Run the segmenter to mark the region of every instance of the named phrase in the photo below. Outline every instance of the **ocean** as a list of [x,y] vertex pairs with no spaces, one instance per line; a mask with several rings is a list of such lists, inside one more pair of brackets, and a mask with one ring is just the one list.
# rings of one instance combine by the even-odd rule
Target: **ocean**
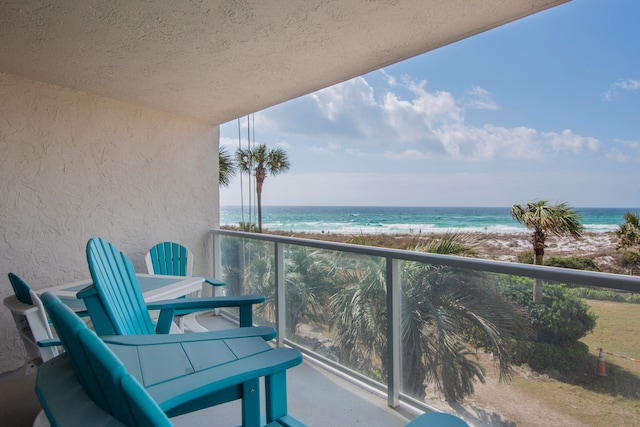
[[[263,206],[263,228],[268,230],[316,233],[326,232],[344,234],[375,234],[442,233],[451,231],[466,232],[511,233],[523,232],[527,230],[510,217],[510,207],[368,207],[326,206]],[[587,232],[606,232],[615,231],[622,222],[625,212],[630,211],[636,213],[640,211],[636,208],[575,208],[582,216],[581,221]],[[220,209],[221,216],[220,221],[221,225],[238,225],[243,219],[243,209],[238,206],[227,206]],[[257,223],[257,213],[249,214],[249,209],[244,207],[244,222]]]

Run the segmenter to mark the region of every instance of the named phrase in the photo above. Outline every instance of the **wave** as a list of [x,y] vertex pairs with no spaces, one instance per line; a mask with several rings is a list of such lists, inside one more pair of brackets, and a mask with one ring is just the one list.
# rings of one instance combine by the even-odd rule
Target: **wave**
[[[263,208],[263,228],[274,231],[283,231],[317,233],[328,232],[342,234],[421,234],[456,232],[513,234],[529,231],[510,217],[510,208],[478,208],[396,207],[294,207],[272,206]],[[589,232],[603,233],[615,231],[623,221],[623,215],[629,209],[611,208],[581,209],[585,230]],[[241,221],[242,213],[240,207],[222,207],[220,211],[221,217],[219,222],[223,225],[236,225]],[[253,216],[252,222],[257,222]]]

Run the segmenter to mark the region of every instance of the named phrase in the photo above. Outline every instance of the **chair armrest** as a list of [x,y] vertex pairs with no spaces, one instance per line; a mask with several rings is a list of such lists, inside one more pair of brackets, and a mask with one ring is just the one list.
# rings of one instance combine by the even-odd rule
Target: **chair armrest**
[[130,346],[148,345],[163,344],[197,342],[202,342],[212,340],[231,339],[251,337],[259,337],[266,341],[273,340],[276,336],[276,331],[272,327],[264,326],[257,326],[248,328],[234,328],[205,332],[181,334],[168,334],[122,335],[106,335],[100,337],[105,343]]
[[237,307],[262,303],[267,299],[264,296],[256,294],[248,294],[250,295],[217,297],[197,298],[181,298],[157,301],[147,303],[148,310],[162,310],[167,309],[200,311],[224,307]]
[[160,310],[160,314],[158,320],[156,328],[156,333],[168,333],[173,317],[178,314],[208,310],[225,307],[239,307],[240,327],[246,327],[253,326],[253,305],[262,303],[267,299],[261,295],[243,295],[241,296],[210,297],[208,298],[183,298],[153,302],[147,304],[147,310]]
[[62,344],[61,340],[56,338],[52,338],[52,339],[41,340],[36,343],[38,346],[43,348],[48,347],[62,346]]
[[201,277],[204,279],[204,283],[208,284],[212,286],[225,286],[226,284],[226,282],[212,278],[204,276],[199,276],[197,277]]

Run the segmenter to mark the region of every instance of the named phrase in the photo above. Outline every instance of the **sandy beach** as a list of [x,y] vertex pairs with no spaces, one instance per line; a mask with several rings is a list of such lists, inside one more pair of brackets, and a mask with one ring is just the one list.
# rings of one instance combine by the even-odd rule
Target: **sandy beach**
[[[570,237],[558,237],[552,236],[547,239],[547,248],[545,252],[545,258],[554,256],[563,257],[579,256],[592,259],[603,272],[624,273],[619,264],[620,253],[616,249],[618,239],[612,231],[604,233],[584,233],[582,239],[574,239]],[[518,254],[524,251],[531,250],[530,233],[465,233],[468,241],[475,242],[479,258],[490,259],[509,262],[516,262]],[[368,245],[398,249],[406,249],[412,242],[429,240],[441,238],[442,234],[421,234],[416,233],[399,235],[389,234],[372,234],[358,235],[358,239],[363,236]],[[355,236],[352,235],[325,233],[292,233],[274,232],[274,234],[339,242],[347,242]]]

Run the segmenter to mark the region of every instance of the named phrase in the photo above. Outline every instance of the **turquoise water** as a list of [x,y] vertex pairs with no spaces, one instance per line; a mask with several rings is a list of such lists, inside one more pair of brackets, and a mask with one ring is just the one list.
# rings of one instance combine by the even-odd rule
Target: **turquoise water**
[[[526,230],[510,217],[510,207],[493,208],[487,207],[478,208],[470,207],[386,207],[264,206],[263,211],[263,228],[270,230],[318,233],[325,232],[352,234],[363,234],[382,233],[391,234],[422,233],[442,233],[450,231],[514,233]],[[575,208],[583,216],[581,221],[588,232],[606,232],[616,230],[623,220],[626,211],[639,212],[638,208]],[[221,225],[238,225],[242,220],[242,209],[238,206],[221,207]],[[244,222],[258,223],[255,211],[250,218],[248,208],[244,207]]]

